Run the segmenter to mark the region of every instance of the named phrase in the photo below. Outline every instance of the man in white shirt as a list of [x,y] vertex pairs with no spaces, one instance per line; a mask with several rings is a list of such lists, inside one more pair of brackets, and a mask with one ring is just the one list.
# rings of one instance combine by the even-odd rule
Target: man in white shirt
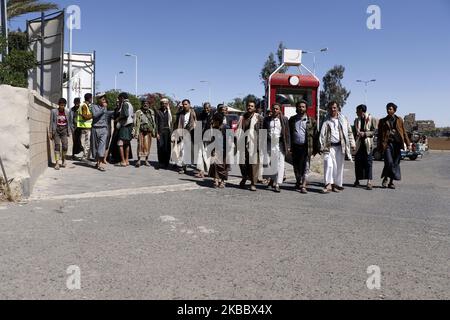
[[[180,130],[186,130],[186,132],[189,132],[189,137],[184,137],[183,135],[179,135],[177,141],[174,142],[175,144],[174,152],[176,155],[175,159],[179,168],[179,174],[185,174],[187,169],[187,164],[192,164],[193,155],[192,152],[194,150],[193,145],[194,132],[196,125],[196,120],[197,122],[195,111],[191,107],[191,102],[187,99],[182,102],[183,109],[177,114],[176,123],[176,129]],[[183,140],[190,137],[190,141],[185,141]]]
[[345,159],[347,155],[352,160],[352,152],[356,150],[356,145],[351,126],[348,121],[339,111],[339,106],[337,102],[331,102],[328,106],[328,110],[329,114],[322,126],[320,138],[321,149],[324,154],[324,162],[325,188],[323,189],[323,193],[330,193],[330,191],[338,193],[344,190],[343,185]]
[[280,104],[275,104],[272,109],[272,115],[265,118],[264,122],[263,129],[267,130],[268,140],[268,150],[270,153],[270,177],[269,187],[272,186],[275,192],[279,193],[281,192],[280,185],[284,182],[285,166],[285,160],[286,154],[289,149],[291,144],[290,140],[289,123],[287,118],[282,113]]

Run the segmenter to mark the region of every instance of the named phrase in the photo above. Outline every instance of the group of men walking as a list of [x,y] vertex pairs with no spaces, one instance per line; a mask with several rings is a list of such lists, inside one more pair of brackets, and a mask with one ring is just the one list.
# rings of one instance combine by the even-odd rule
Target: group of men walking
[[[109,161],[125,168],[130,165],[129,160],[132,156],[131,139],[137,139],[138,145],[136,167],[150,166],[149,157],[153,139],[157,140],[158,158],[157,169],[168,169],[172,163],[181,175],[185,173],[195,157],[193,143],[198,143],[196,159],[197,178],[205,178],[207,174],[214,179],[215,188],[224,188],[230,170],[229,151],[238,159],[242,176],[240,187],[244,189],[250,180],[250,191],[256,191],[257,183],[264,183],[278,194],[285,179],[285,164],[288,159],[293,163],[297,191],[306,195],[312,156],[323,155],[324,163],[324,193],[344,191],[344,166],[346,159],[355,159],[355,187],[361,187],[361,180],[367,180],[366,190],[373,190],[373,151],[376,146],[384,154],[385,164],[382,176],[384,188],[395,189],[394,181],[401,180],[400,162],[402,149],[411,147],[402,119],[396,115],[397,106],[391,102],[386,108],[388,116],[379,122],[368,113],[365,105],[358,105],[353,129],[348,120],[341,112],[337,102],[328,103],[328,113],[319,130],[315,119],[307,115],[308,102],[300,100],[296,105],[296,115],[289,119],[282,114],[282,105],[274,104],[266,118],[259,114],[255,101],[247,101],[246,112],[240,118],[237,129],[231,128],[226,105],[220,105],[214,114],[210,104],[206,102],[198,118],[189,100],[183,100],[174,118],[170,108],[170,102],[167,98],[160,101],[160,108],[153,110],[147,101],[143,101],[140,109],[135,113],[126,93],[120,93],[114,111],[108,111],[108,103],[105,94],[98,95],[94,105],[92,94],[86,94],[84,104],[76,98],[72,110],[66,110],[66,99],[60,99],[58,108],[51,112],[51,137],[55,145],[56,169],[64,168],[68,147],[68,137],[73,134],[73,155],[82,154],[81,160],[94,159],[96,169],[104,172]],[[202,130],[195,130],[200,123]],[[377,146],[373,143],[377,136]]]

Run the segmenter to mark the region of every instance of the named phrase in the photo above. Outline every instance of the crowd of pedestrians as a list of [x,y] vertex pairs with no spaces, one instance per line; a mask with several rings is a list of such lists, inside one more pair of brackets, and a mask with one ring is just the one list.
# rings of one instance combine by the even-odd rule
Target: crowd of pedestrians
[[174,168],[181,174],[186,174],[190,166],[196,169],[196,178],[203,179],[209,176],[213,179],[215,188],[225,188],[232,164],[239,164],[242,177],[239,187],[246,188],[249,180],[251,191],[257,191],[257,184],[262,183],[279,193],[286,178],[285,165],[289,158],[293,166],[296,180],[295,190],[306,195],[312,156],[321,155],[324,161],[324,194],[344,192],[344,167],[346,159],[354,161],[355,171],[354,188],[361,187],[361,181],[367,181],[366,190],[373,190],[373,151],[375,147],[383,153],[385,164],[382,175],[382,188],[396,189],[395,182],[401,180],[401,151],[412,147],[405,129],[403,120],[396,115],[397,106],[391,102],[386,106],[387,116],[379,121],[369,114],[366,105],[357,106],[353,129],[349,121],[342,113],[338,102],[329,102],[327,115],[322,122],[319,131],[316,120],[307,115],[308,102],[300,100],[296,105],[296,115],[289,119],[283,115],[282,105],[274,104],[264,118],[254,101],[246,101],[246,111],[240,118],[237,128],[233,128],[228,118],[228,107],[222,104],[214,111],[210,103],[205,103],[198,117],[187,98],[179,105],[176,114],[172,114],[169,99],[161,99],[159,108],[152,108],[147,100],[142,101],[140,109],[135,112],[126,92],[120,94],[113,109],[109,108],[105,93],[95,96],[86,93],[83,104],[79,98],[74,100],[74,107],[70,110],[66,109],[67,101],[63,98],[59,100],[58,109],[51,111],[50,132],[55,148],[56,171],[66,167],[69,136],[73,138],[73,158],[86,163],[94,163],[93,168],[105,172],[109,163],[128,168],[133,155],[131,140],[137,139],[136,167],[151,166],[149,159],[153,143],[157,144],[158,162],[155,166],[157,170]]

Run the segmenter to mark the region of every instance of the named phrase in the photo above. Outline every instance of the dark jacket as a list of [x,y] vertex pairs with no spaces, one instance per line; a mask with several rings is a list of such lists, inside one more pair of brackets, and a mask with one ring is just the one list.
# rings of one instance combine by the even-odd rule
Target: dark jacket
[[404,126],[404,122],[402,118],[395,115],[396,119],[395,128],[392,127],[388,117],[385,118],[379,121],[378,132],[378,150],[382,151],[382,152],[386,151],[388,147],[390,134],[391,130],[395,130],[398,132],[398,136],[400,140],[399,143],[403,151],[405,143],[408,147],[411,143]]
[[[162,134],[162,132],[165,127],[165,125],[163,125],[164,119],[164,112],[163,108],[159,109],[155,112],[155,119],[157,131],[158,134]],[[173,130],[173,121],[170,109],[168,109],[167,112],[168,119],[168,123],[170,134]]]
[[[307,138],[306,143],[308,147],[308,157],[314,156],[320,152],[319,139],[319,134],[316,121],[312,118],[308,116],[306,131]],[[294,138],[296,130],[296,123],[300,116],[298,114],[290,118],[289,123],[289,127],[291,139],[291,149],[295,148],[294,147]]]
[[[282,115],[281,114],[280,120],[282,129],[281,132],[280,142],[279,140],[281,150],[285,155],[291,146],[291,137],[289,127],[289,123],[288,118]],[[263,128],[264,129],[268,131],[268,149],[270,152],[271,146],[270,125],[271,120],[272,122],[272,118],[273,117],[269,116],[264,119]]]
[[192,109],[191,108],[189,112],[190,114],[190,118],[188,123],[187,126],[184,126],[184,111],[177,113],[175,124],[175,129],[185,129],[191,132],[195,129],[197,119],[195,111]]
[[213,112],[207,113],[204,111],[202,111],[199,116],[199,118],[198,120],[202,122],[202,126],[203,134],[208,130],[211,129],[212,124]]

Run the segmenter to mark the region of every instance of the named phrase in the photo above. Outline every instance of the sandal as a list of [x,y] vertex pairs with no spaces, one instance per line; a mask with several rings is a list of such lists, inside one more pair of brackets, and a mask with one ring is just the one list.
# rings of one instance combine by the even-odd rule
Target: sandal
[[195,176],[196,178],[203,179],[205,178],[205,175],[202,173],[197,173]]
[[104,167],[100,166],[98,168],[99,171],[103,172],[107,171],[106,170]]
[[331,192],[330,185],[327,185],[322,191],[323,194],[329,194]]
[[300,190],[300,193],[303,194],[308,194],[308,192],[306,188],[304,187],[303,186]]

